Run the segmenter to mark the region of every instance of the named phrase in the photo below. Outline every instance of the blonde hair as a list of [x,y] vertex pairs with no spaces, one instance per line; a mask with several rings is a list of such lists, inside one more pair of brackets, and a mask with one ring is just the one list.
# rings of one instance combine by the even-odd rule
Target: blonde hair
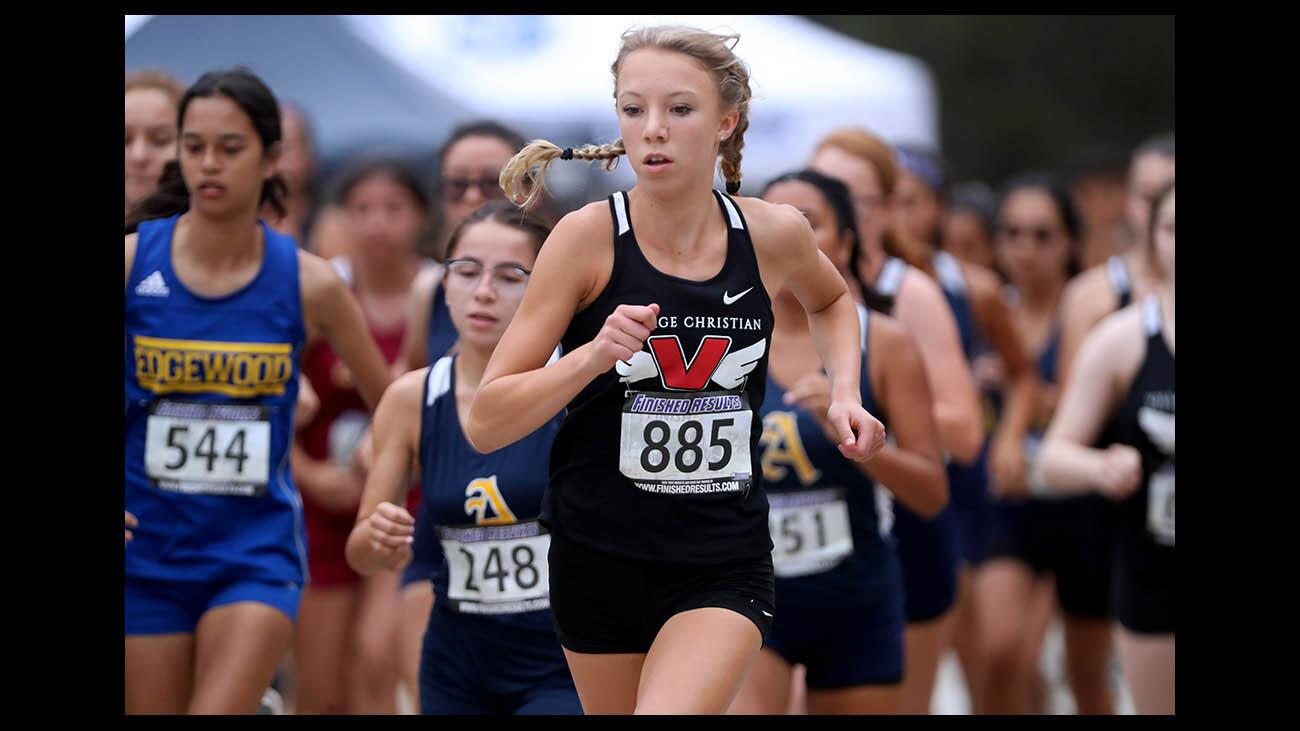
[[[884,197],[889,200],[894,197],[901,175],[901,169],[893,148],[882,138],[860,127],[844,127],[835,129],[819,141],[813,155],[827,147],[838,148],[868,163],[874,170],[879,179]],[[930,253],[923,243],[908,236],[897,221],[889,221],[882,232],[882,244],[886,253],[902,259],[913,266],[932,274],[933,266]]]
[[[718,147],[722,159],[719,166],[729,192],[736,193],[740,185],[743,136],[749,125],[748,113],[751,96],[748,67],[732,52],[740,37],[735,34],[721,35],[685,26],[654,26],[628,29],[622,36],[622,46],[611,68],[616,84],[622,61],[633,52],[647,47],[679,52],[699,61],[712,75],[724,109],[737,109],[739,116],[735,129]],[[508,199],[526,207],[539,195],[546,171],[555,159],[574,159],[588,161],[602,161],[605,171],[614,170],[620,157],[626,153],[622,139],[603,145],[590,144],[567,151],[548,141],[539,139],[529,143],[505,165],[498,180]],[[519,196],[527,196],[520,204]]]

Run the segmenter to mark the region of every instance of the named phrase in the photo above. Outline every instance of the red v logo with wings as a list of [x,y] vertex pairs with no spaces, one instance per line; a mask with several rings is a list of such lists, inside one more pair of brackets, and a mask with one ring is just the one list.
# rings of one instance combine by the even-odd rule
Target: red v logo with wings
[[700,390],[705,387],[730,349],[731,337],[711,335],[702,338],[695,354],[688,365],[678,335],[652,336],[647,341],[657,364],[663,385],[669,390]]

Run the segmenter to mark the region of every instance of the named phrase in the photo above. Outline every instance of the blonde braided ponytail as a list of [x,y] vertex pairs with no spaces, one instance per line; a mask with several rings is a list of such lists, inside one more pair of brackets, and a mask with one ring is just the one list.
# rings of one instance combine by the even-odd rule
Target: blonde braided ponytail
[[545,173],[555,159],[576,159],[586,161],[603,161],[604,170],[613,170],[625,150],[621,139],[609,144],[599,145],[588,144],[578,148],[563,149],[548,141],[539,139],[527,144],[504,166],[499,177],[499,183],[507,198],[521,207],[528,207],[541,195]]

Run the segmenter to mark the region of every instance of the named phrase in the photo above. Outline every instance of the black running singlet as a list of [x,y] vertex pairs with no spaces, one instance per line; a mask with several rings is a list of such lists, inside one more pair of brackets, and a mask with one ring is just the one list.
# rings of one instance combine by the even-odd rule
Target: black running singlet
[[1151,294],[1141,304],[1146,338],[1145,357],[1108,431],[1114,442],[1132,445],[1142,456],[1143,481],[1138,490],[1118,505],[1121,514],[1117,557],[1122,565],[1156,567],[1171,564],[1175,540],[1175,403],[1174,356],[1169,350],[1161,331],[1161,313],[1158,300]]
[[614,226],[614,259],[609,283],[589,307],[574,316],[561,341],[566,353],[592,341],[618,304],[660,305],[659,322],[640,352],[591,381],[571,402],[551,454],[551,476],[540,519],[550,530],[594,549],[641,560],[681,563],[721,563],[767,555],[772,549],[767,523],[768,505],[761,483],[759,443],[773,315],[744,218],[733,199],[715,191],[720,212],[728,227],[727,255],[720,273],[705,281],[691,281],[660,272],[646,260],[636,240],[624,191],[609,197]]

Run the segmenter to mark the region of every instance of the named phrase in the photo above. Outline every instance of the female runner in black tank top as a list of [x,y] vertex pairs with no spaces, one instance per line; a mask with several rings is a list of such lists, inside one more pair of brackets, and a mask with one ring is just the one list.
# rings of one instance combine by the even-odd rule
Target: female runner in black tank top
[[1155,292],[1106,319],[1083,342],[1074,371],[1045,439],[1040,458],[1043,477],[1053,488],[1066,489],[1079,484],[1101,492],[1119,503],[1112,606],[1119,624],[1118,647],[1124,676],[1138,713],[1174,714],[1175,641],[1174,568],[1175,427],[1174,414],[1174,231],[1175,197],[1172,183],[1154,199],[1150,235],[1159,285]]
[[[621,141],[567,151],[541,140],[528,145],[502,172],[502,186],[516,202],[526,173],[537,183],[555,158],[614,161],[627,153],[637,177],[637,187],[569,214],[558,223],[537,261],[532,284],[489,364],[471,408],[467,435],[478,450],[492,451],[527,434],[567,405],[567,416],[552,453],[551,479],[541,518],[553,535],[549,562],[553,617],[586,713],[717,713],[726,709],[758,651],[775,610],[767,510],[757,459],[773,293],[788,285],[803,305],[833,388],[828,416],[841,436],[840,450],[851,459],[866,460],[884,445],[884,427],[860,406],[858,318],[841,276],[817,248],[808,224],[796,210],[750,198],[732,199],[710,190],[717,155],[730,190],[736,191],[750,95],[747,70],[729,49],[735,39],[687,28],[653,27],[627,32],[613,68]],[[542,368],[561,340],[566,356]]]
[[1175,164],[1173,135],[1161,135],[1141,143],[1133,153],[1128,174],[1125,217],[1133,239],[1132,245],[1126,250],[1118,252],[1103,263],[1091,267],[1074,277],[1063,292],[1061,306],[1062,330],[1057,365],[1058,384],[1066,384],[1083,339],[1104,317],[1127,306],[1130,301],[1141,300],[1158,286],[1157,267],[1149,257],[1150,205],[1156,195],[1173,181]]

